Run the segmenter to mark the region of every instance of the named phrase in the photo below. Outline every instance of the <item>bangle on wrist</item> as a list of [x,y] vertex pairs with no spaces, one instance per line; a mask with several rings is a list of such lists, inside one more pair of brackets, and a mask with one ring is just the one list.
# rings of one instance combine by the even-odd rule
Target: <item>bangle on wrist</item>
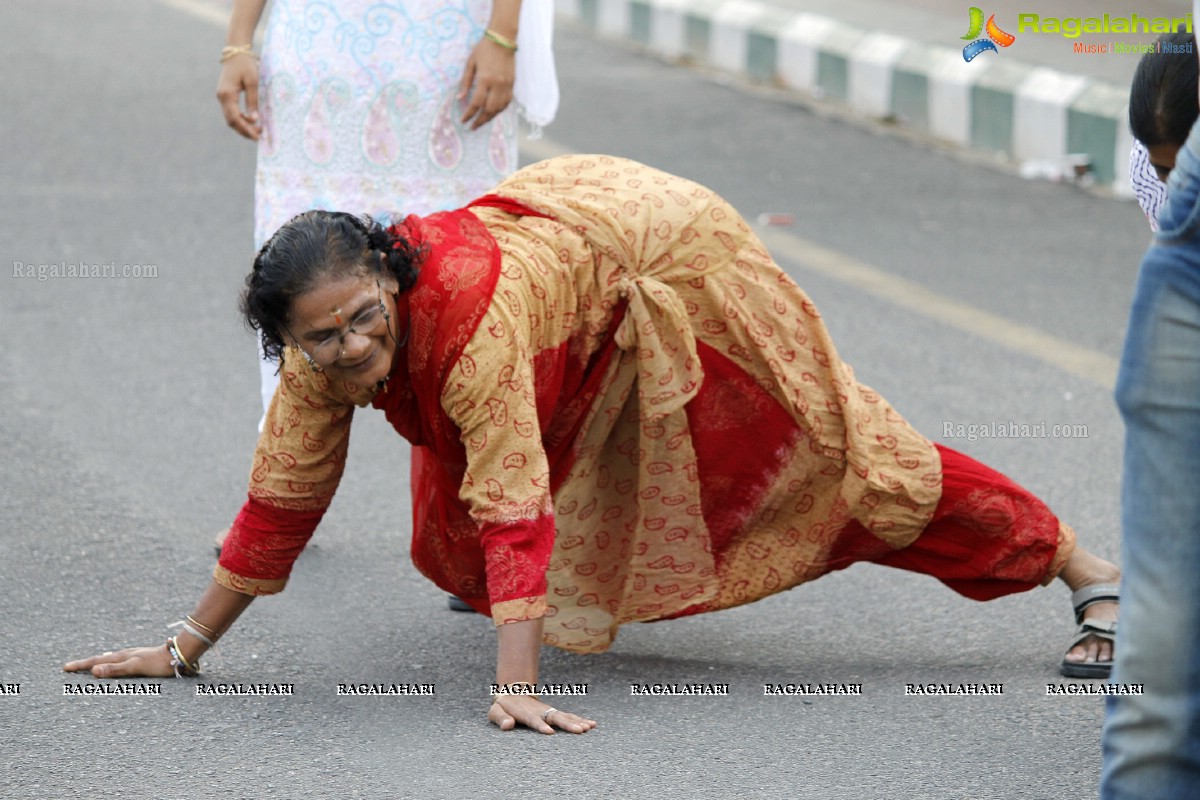
[[492,29],[488,28],[484,33],[485,38],[506,49],[514,52],[518,50],[518,44],[513,40],[500,34]]
[[184,622],[182,625],[182,630],[190,635],[194,638],[202,642],[210,648],[215,647],[215,641],[211,639],[192,626],[189,622]]
[[220,63],[224,63],[240,55],[247,55],[257,61],[260,58],[254,53],[251,43],[244,45],[231,45],[223,47],[221,52]]
[[[496,685],[499,690],[492,694],[493,702],[504,696],[527,696],[536,699],[540,699],[532,690],[536,688],[536,684],[525,681],[512,681],[505,683]],[[520,691],[515,689],[518,687],[526,687],[531,691]]]
[[195,665],[190,664],[182,653],[177,642],[177,637],[167,638],[166,645],[171,661],[171,665],[177,678],[190,677],[197,677],[200,673],[198,660]]
[[[219,659],[221,654],[217,643],[219,638],[213,629],[199,622],[189,615],[183,620],[177,621],[169,624],[167,628],[172,629],[178,628],[204,644],[211,650],[215,657]],[[173,643],[178,650],[177,633],[168,643]],[[194,671],[199,672],[198,657]],[[187,664],[186,659],[182,663]]]

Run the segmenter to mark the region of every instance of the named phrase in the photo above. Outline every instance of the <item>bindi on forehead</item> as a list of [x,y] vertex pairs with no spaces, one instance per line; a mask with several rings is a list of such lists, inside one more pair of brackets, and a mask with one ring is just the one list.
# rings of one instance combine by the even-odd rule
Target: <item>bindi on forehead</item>
[[358,276],[348,276],[338,279],[321,281],[314,287],[294,298],[290,309],[293,330],[304,339],[310,341],[326,337],[351,325],[358,314],[380,302],[382,288],[378,281],[371,281]]

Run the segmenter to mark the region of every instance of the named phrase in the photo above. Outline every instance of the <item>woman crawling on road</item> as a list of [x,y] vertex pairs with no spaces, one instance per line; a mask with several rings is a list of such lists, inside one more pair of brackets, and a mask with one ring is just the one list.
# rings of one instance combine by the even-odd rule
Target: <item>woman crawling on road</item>
[[[346,214],[308,211],[287,224],[261,249],[247,282],[242,308],[271,355],[282,355],[283,375],[255,453],[247,500],[231,529],[211,583],[180,634],[163,646],[129,649],[69,663],[64,668],[104,677],[194,675],[200,658],[258,595],[278,592],[334,495],[343,470],[354,406],[380,408],[398,433],[416,446],[412,559],[424,576],[494,619],[498,635],[497,684],[536,684],[542,643],[581,653],[605,651],[622,623],[679,617],[745,604],[863,560],[930,574],[965,596],[982,601],[1063,579],[1074,591],[1080,632],[1061,664],[1065,675],[1103,678],[1111,666],[1118,569],[1076,546],[1074,533],[1034,496],[993,470],[922,436],[841,361],[811,300],[779,268],[738,213],[711,190],[623,158],[591,155],[559,157],[525,168],[465,209],[406,219],[388,228]],[[500,727],[584,733],[596,723],[519,693],[496,697],[487,717]]]

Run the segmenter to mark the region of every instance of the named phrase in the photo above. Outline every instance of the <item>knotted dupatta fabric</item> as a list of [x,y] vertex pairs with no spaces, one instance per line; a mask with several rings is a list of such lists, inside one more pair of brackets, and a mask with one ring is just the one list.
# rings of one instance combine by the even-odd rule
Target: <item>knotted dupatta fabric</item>
[[[548,271],[568,270],[578,292],[570,351],[590,360],[595,391],[579,392],[550,413],[583,415],[552,483],[556,536],[547,571],[546,641],[581,653],[604,650],[623,622],[659,619],[738,605],[817,577],[862,549],[901,548],[918,538],[940,497],[940,461],[935,448],[841,362],[816,309],[804,293],[777,267],[748,226],[724,200],[700,185],[624,159],[584,155],[557,158],[528,167],[501,183],[495,192],[553,217],[553,221],[479,212],[509,260]],[[838,539],[850,521],[861,522],[874,546]]]
[[[410,480],[413,502],[412,560],[417,569],[441,587],[467,600],[483,613],[491,613],[492,603],[542,595],[545,579],[538,573],[518,575],[503,592],[497,590],[498,581],[487,578],[504,570],[504,564],[490,564],[485,543],[504,543],[507,531],[488,531],[488,525],[472,517],[470,507],[459,497],[469,466],[461,431],[441,400],[452,367],[472,378],[471,359],[463,357],[464,347],[476,332],[493,298],[501,266],[500,252],[487,228],[467,209],[421,217],[411,216],[393,230],[423,252],[419,279],[408,297],[410,331],[406,356],[386,390],[372,402],[384,411],[392,425],[414,444]],[[552,520],[543,520],[534,546],[548,553],[553,536]],[[538,213],[494,197],[486,201],[519,213]]]
[[[500,252],[487,229],[471,213],[407,219],[400,232],[425,250],[421,279],[409,297],[411,329],[407,365],[423,432],[414,455],[412,481],[414,508],[413,561],[421,572],[501,623],[548,615],[546,641],[578,650],[602,649],[612,640],[618,623],[653,618],[711,599],[715,592],[713,557],[698,503],[677,509],[683,498],[695,498],[696,466],[688,444],[685,404],[696,393],[703,377],[685,310],[654,269],[622,279],[606,333],[569,384],[574,402],[552,409],[542,420],[541,443],[550,471],[544,497],[499,515],[506,473],[504,458],[468,473],[469,459],[461,430],[445,407],[446,380],[453,368],[460,381],[481,378],[463,346],[478,332],[499,278]],[[563,504],[572,524],[557,532],[550,496],[578,476],[608,471],[603,461],[611,457],[638,463],[635,494],[644,500],[631,506],[619,494],[605,500],[603,485],[581,503]],[[611,433],[624,413],[644,421],[647,433],[635,448],[611,454]],[[471,205],[477,212],[488,208],[510,217],[552,220],[552,216],[500,196],[486,196]],[[463,483],[497,483],[490,509],[473,509],[461,498]],[[399,430],[410,423],[386,399],[375,399]],[[681,510],[691,517],[686,525],[666,524]],[[485,391],[477,397],[479,405],[497,402]],[[545,396],[546,385],[521,388]],[[509,425],[507,417],[494,417],[496,426]],[[621,528],[611,526],[620,512]]]
[[[620,623],[660,617],[712,599],[717,591],[712,550],[697,497],[698,472],[690,446],[685,405],[698,391],[703,375],[685,308],[663,280],[684,277],[665,260],[639,274],[631,270],[620,279],[604,328],[583,369],[573,370],[566,393],[575,401],[551,408],[547,385],[561,386],[561,379],[523,388],[538,396],[542,409],[540,446],[550,469],[544,497],[501,515],[505,459],[499,458],[469,471],[468,444],[446,405],[446,380],[452,369],[460,382],[483,379],[464,345],[479,331],[499,278],[500,252],[486,227],[469,213],[407,219],[399,232],[425,250],[421,277],[408,299],[411,325],[407,367],[416,405],[389,401],[400,381],[374,400],[399,430],[412,427],[412,409],[420,408],[412,477],[414,512],[412,559],[421,572],[501,623],[547,616],[547,642],[585,652],[606,648]],[[605,475],[613,459],[633,466],[634,482],[601,480],[584,498],[572,491],[560,506],[570,522],[557,528],[550,498],[568,484],[581,488],[581,476]],[[473,203],[476,213],[548,222],[554,217],[498,195]],[[472,508],[461,497],[464,483],[497,483],[489,509]],[[631,442],[614,440],[612,434],[632,414],[642,432]],[[473,406],[497,402],[484,390],[469,403]],[[703,276],[709,267],[685,267],[687,277]],[[497,427],[511,424],[503,415],[492,419]]]

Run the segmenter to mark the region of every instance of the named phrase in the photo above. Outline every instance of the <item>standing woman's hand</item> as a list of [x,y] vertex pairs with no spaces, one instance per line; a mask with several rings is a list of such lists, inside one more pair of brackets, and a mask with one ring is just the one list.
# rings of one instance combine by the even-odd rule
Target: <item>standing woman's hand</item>
[[224,118],[229,127],[244,137],[256,141],[260,138],[262,128],[258,112],[259,62],[251,53],[242,52],[223,62],[216,93]]
[[476,44],[468,58],[460,84],[458,99],[467,103],[461,121],[474,131],[489,122],[512,102],[515,77],[515,51],[485,37]]

